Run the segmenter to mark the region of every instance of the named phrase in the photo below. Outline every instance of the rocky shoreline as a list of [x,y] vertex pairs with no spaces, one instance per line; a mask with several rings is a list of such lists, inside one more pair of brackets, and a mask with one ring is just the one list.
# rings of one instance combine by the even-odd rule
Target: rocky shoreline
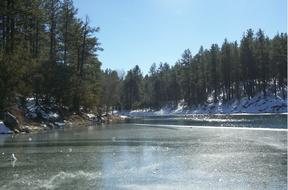
[[73,112],[67,108],[54,104],[48,104],[34,98],[28,98],[24,100],[20,101],[20,97],[14,104],[4,110],[0,110],[0,134],[11,133],[19,134],[20,133],[30,133],[66,127],[83,126],[93,125],[103,123],[116,122],[125,119],[119,115],[111,113],[101,114],[101,112],[95,112],[87,110],[82,109],[78,112]]
[[[44,119],[38,118],[34,119],[28,118],[24,115],[14,114],[8,111],[4,112],[1,112],[0,117],[0,134],[8,134],[15,133],[13,134],[29,133],[33,133],[43,131],[60,128],[69,127],[84,127],[89,125],[93,125],[97,124],[115,122],[120,121],[126,118],[119,115],[113,114],[114,115],[107,114],[99,116],[98,117],[91,113],[83,113],[77,114],[73,113],[71,114],[67,114],[63,117],[59,117],[56,119]],[[17,115],[18,117],[14,116]]]

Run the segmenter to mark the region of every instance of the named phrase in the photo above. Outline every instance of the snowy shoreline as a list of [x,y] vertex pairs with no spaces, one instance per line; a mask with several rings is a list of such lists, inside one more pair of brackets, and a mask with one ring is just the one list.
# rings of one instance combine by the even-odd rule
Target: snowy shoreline
[[193,106],[189,108],[185,105],[182,100],[177,106],[165,106],[159,110],[147,109],[141,109],[129,111],[124,111],[116,112],[120,115],[131,116],[131,117],[136,116],[142,117],[143,116],[169,116],[174,115],[178,116],[201,115],[268,115],[283,114],[287,114],[287,99],[284,99],[279,96],[276,97],[271,95],[265,97],[260,94],[250,99],[246,97],[239,100],[231,100],[227,102],[220,101],[216,103],[212,102],[204,104],[206,105]]

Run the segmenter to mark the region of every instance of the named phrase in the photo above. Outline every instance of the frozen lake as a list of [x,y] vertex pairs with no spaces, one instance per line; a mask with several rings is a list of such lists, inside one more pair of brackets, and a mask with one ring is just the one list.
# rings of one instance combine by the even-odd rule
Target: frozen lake
[[[134,119],[124,123],[54,130],[44,133],[13,136],[0,135],[0,189],[6,190],[13,189],[86,189],[129,189],[133,190],[144,189],[190,189],[286,189],[287,185],[287,115],[247,115],[223,116],[189,116],[151,117]],[[12,152],[17,157],[17,161],[12,161]]]

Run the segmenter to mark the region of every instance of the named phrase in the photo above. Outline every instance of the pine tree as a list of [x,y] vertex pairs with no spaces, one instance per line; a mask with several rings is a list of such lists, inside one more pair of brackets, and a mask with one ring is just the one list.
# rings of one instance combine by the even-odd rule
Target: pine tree
[[140,106],[141,90],[141,82],[143,78],[141,71],[138,65],[137,65],[131,70],[129,70],[127,74],[123,83],[123,94],[122,99],[124,103],[124,109],[131,109],[136,108]]
[[228,42],[226,38],[221,49],[221,82],[223,85],[223,95],[224,100],[230,100],[231,96],[231,62],[232,64],[231,46]]
[[189,49],[185,50],[179,63],[181,66],[181,75],[180,80],[181,88],[181,92],[185,101],[186,103],[187,101],[188,106],[190,106],[192,105],[191,94],[191,79],[190,66],[192,62],[192,55]]
[[269,58],[269,39],[266,38],[264,33],[261,29],[257,32],[256,36],[255,47],[256,45],[255,50],[257,66],[257,70],[258,70],[260,74],[258,76],[259,83],[261,83],[261,89],[264,95],[265,96],[266,96],[266,92],[269,75],[268,76]]
[[[241,96],[241,88],[240,90],[241,84],[241,77],[240,79],[241,74],[240,57],[239,52],[239,48],[237,42],[235,41],[232,45],[232,57],[231,64],[232,69],[231,74],[231,78],[233,85],[232,98],[236,97],[239,100]],[[235,97],[234,95],[235,93]]]
[[254,93],[255,84],[256,76],[257,76],[256,71],[255,55],[254,50],[254,42],[253,44],[254,38],[254,34],[252,29],[249,29],[246,34],[247,35],[244,35],[241,41],[240,50],[240,56],[241,70],[242,76],[241,80],[243,81],[244,85],[244,89],[246,93],[246,94],[249,98],[253,97]]
[[210,51],[210,86],[213,91],[213,101],[217,103],[219,91],[219,72],[217,68],[218,68],[219,62],[219,48],[217,44],[212,44]]

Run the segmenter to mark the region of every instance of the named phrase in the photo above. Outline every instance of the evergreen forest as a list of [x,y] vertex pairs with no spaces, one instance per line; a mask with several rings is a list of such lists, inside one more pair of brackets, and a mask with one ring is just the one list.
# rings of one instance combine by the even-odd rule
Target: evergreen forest
[[79,112],[83,109],[92,111],[117,109],[118,110],[128,110],[145,108],[158,109],[166,105],[177,105],[182,99],[188,107],[205,104],[208,100],[216,102],[220,100],[227,101],[244,97],[253,98],[257,93],[278,95],[286,99],[287,83],[287,33],[279,33],[270,39],[261,29],[255,31],[249,29],[244,32],[240,42],[224,39],[222,44],[213,44],[209,47],[199,47],[199,51],[193,56],[189,49],[185,50],[176,63],[169,63],[164,62],[152,64],[148,74],[143,74],[140,67],[135,62],[135,67],[123,74],[115,70],[108,69],[102,70],[98,55],[106,44],[101,45],[97,35],[101,28],[90,25],[88,17],[81,19],[77,17],[77,10],[74,6],[72,0],[0,0],[0,110],[4,110],[18,101],[25,103],[26,98],[33,98],[43,104],[54,105],[75,112]]

